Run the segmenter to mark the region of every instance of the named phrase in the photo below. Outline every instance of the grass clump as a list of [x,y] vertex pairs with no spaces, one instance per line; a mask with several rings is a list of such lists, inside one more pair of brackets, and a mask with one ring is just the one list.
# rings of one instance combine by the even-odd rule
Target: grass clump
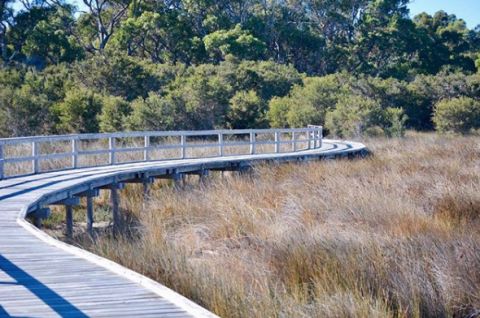
[[257,167],[251,175],[212,176],[210,181],[200,185],[188,185],[182,189],[164,186],[152,192],[146,207],[141,202],[140,188],[129,188],[123,208],[136,218],[137,235],[115,240],[106,235],[95,240],[77,240],[86,248],[146,275],[170,287],[223,317],[477,317],[480,313],[480,172],[480,139],[473,137],[456,137],[409,133],[405,139],[373,139],[366,142],[375,155],[368,159],[327,161],[306,164]]

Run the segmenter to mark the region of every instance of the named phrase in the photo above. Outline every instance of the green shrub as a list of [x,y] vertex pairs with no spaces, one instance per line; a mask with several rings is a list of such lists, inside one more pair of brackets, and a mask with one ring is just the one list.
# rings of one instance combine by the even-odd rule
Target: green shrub
[[93,133],[99,131],[99,123],[97,117],[100,113],[102,109],[102,100],[101,96],[91,90],[83,88],[75,88],[66,92],[65,98],[62,102],[55,105],[54,108],[59,120],[57,127],[57,131],[68,133]]
[[340,98],[336,105],[335,109],[327,113],[326,118],[326,128],[335,135],[341,137],[357,137],[363,135],[372,135],[399,136],[403,135],[405,118],[401,109],[391,108],[382,108],[380,101],[360,96],[350,95]]
[[140,98],[132,102],[132,111],[127,120],[128,127],[132,130],[166,130],[185,129],[185,110],[182,103],[175,102],[174,100],[167,97],[163,97],[155,93],[151,93],[146,99]]
[[466,134],[472,132],[473,130],[480,129],[480,101],[474,99],[469,97],[461,97],[457,98],[447,99],[442,100],[435,105],[433,121],[434,121],[436,128],[439,132],[452,132]]
[[125,130],[126,126],[125,122],[127,117],[131,112],[131,108],[130,104],[122,98],[118,97],[110,96],[104,96],[102,99],[103,106],[102,107],[102,111],[98,118],[101,132],[116,132]]
[[282,98],[275,98],[270,101],[268,117],[272,127],[303,127],[309,124],[323,124],[325,120],[325,115],[328,110],[333,108],[339,97],[344,92],[336,75],[329,75],[331,76],[305,78],[302,86],[298,85],[294,86],[289,95]]
[[230,100],[230,109],[227,115],[228,122],[230,127],[236,129],[259,128],[265,126],[265,108],[262,100],[255,91],[251,90],[249,91],[238,91]]

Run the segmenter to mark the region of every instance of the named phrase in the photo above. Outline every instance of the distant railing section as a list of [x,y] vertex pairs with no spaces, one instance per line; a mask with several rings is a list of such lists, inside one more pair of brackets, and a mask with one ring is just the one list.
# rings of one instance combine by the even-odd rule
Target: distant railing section
[[256,129],[189,131],[137,132],[43,136],[10,138],[0,139],[0,180],[13,177],[42,173],[43,172],[128,163],[191,158],[221,157],[247,154],[280,153],[301,151],[320,148],[322,144],[323,131],[321,126],[308,126],[308,128],[280,129]]

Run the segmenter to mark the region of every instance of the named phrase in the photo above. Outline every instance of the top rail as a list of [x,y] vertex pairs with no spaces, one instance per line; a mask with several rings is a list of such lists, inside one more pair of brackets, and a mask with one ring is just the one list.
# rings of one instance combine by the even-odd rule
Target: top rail
[[[0,139],[0,180],[7,178],[39,173],[48,171],[74,169],[81,167],[88,167],[136,162],[145,162],[157,160],[195,158],[206,157],[201,152],[206,149],[217,148],[213,154],[210,150],[209,157],[219,157],[232,155],[231,148],[244,149],[247,154],[266,153],[264,147],[273,146],[270,153],[293,152],[318,148],[322,147],[323,127],[310,125],[306,128],[213,130],[195,131],[152,131],[81,134],[4,138]],[[166,151],[181,150],[177,157],[155,157],[151,154],[162,150]],[[69,163],[58,164],[52,168],[44,163],[50,160],[63,160]],[[88,149],[88,144],[98,143],[104,140],[104,148]],[[126,140],[139,139],[133,147],[125,147]],[[131,154],[130,160],[119,161],[118,157],[127,153]],[[91,158],[102,155],[108,156],[107,162]],[[168,138],[169,142],[155,143],[155,138]],[[92,159],[86,164],[80,165],[81,158]],[[134,153],[142,153],[141,157],[134,158]],[[53,146],[54,143],[64,143],[61,145]],[[87,144],[86,150],[84,144],[81,148],[80,143]],[[19,167],[22,163],[28,167]],[[198,140],[204,138],[203,143]],[[191,152],[188,156],[187,151]]]

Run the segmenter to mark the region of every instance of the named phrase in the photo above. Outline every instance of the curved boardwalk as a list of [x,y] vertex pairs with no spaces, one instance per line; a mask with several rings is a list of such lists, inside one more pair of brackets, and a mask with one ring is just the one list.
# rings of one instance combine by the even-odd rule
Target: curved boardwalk
[[259,154],[225,157],[155,161],[58,171],[13,178],[0,181],[0,317],[203,317],[215,317],[211,313],[169,289],[143,276],[105,259],[53,239],[26,221],[25,216],[53,203],[63,202],[80,194],[96,189],[143,178],[165,177],[174,174],[213,170],[233,170],[267,161],[293,161],[354,155],[366,151],[365,146],[359,143],[324,140],[321,148],[290,153]]

